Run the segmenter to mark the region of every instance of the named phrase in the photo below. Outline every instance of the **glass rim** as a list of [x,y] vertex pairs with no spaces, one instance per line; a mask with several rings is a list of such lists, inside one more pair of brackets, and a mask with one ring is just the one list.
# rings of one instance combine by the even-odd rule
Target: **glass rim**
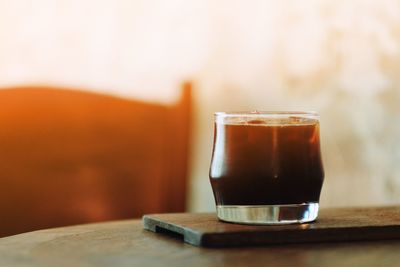
[[315,111],[260,111],[257,110],[253,111],[243,111],[221,112],[215,112],[214,115],[216,117],[228,118],[233,117],[284,117],[297,116],[301,116],[309,118],[319,118],[319,113]]

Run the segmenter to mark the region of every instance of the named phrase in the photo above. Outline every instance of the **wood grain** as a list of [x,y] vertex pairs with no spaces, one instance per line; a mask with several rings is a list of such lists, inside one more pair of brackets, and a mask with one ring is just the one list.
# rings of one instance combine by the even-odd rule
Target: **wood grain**
[[147,215],[143,217],[144,224],[144,228],[154,232],[165,233],[167,232],[181,235],[184,241],[195,246],[218,247],[260,245],[291,243],[346,241],[364,240],[395,239],[400,238],[400,207],[377,207],[375,208],[352,208],[330,209],[321,210],[318,220],[314,223],[278,226],[256,226],[227,223],[219,221],[214,213],[182,214],[169,214]]
[[252,266],[297,267],[352,267],[356,266],[371,267],[396,267],[400,261],[400,241],[348,242],[273,245],[253,247],[231,248],[219,248],[215,249],[195,247],[171,236],[157,234],[144,230],[142,223],[138,220],[130,220],[105,223],[83,225],[37,231],[4,238],[0,238],[0,267],[44,267],[48,266],[69,267],[137,266],[154,267],[163,266],[186,267],[226,267]]

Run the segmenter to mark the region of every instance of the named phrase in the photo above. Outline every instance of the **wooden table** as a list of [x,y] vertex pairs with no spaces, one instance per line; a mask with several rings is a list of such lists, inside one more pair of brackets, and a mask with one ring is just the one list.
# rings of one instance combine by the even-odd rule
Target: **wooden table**
[[145,267],[162,266],[186,266],[190,267],[225,266],[294,266],[298,267],[307,266],[364,266],[400,266],[400,241],[382,241],[286,245],[244,248],[214,249],[197,248],[172,237],[145,231],[140,220],[129,220],[67,227],[44,230],[27,233],[0,239],[0,266],[66,266],[70,267],[89,266],[141,266]]

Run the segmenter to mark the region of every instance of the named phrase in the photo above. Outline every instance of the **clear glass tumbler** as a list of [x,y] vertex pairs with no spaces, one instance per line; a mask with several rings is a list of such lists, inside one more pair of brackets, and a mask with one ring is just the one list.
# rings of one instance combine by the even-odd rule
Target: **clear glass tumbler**
[[319,199],[324,177],[320,148],[319,117],[316,112],[241,112],[233,113],[217,112],[215,116],[214,144],[210,172],[210,179],[215,199],[218,218],[224,221],[247,224],[283,224],[311,222],[317,218],[319,206]]

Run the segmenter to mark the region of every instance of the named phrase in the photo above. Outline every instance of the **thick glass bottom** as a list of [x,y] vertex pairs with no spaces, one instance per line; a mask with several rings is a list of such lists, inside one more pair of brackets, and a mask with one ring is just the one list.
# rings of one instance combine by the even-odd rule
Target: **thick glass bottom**
[[244,224],[269,225],[274,225],[291,224],[311,222],[317,218],[319,207],[319,203],[304,203],[300,204],[270,205],[217,205],[217,215],[220,220],[228,222]]

